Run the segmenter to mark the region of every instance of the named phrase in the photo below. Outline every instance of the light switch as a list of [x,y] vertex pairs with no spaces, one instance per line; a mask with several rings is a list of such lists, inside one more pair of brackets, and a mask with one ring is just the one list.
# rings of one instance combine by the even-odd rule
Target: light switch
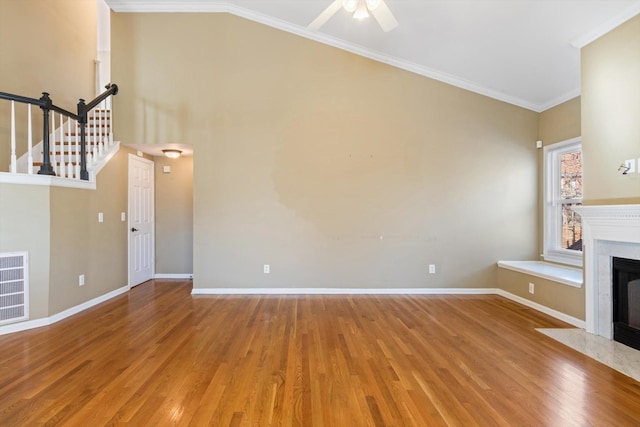
[[166,165],[164,166],[163,167],[163,173],[170,173],[171,171],[171,166],[167,165]]
[[98,221],[99,223],[103,223],[104,221],[104,216],[102,212],[99,212],[98,215]]
[[125,212],[121,212],[121,220],[122,222],[126,221],[126,214]]
[[635,159],[628,159],[630,160],[625,160],[624,165],[628,168],[627,173],[627,174],[636,172],[636,164]]

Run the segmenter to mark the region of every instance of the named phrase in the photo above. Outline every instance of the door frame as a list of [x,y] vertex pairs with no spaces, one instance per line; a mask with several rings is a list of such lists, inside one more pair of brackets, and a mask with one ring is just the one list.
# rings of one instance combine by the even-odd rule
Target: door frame
[[127,174],[127,268],[127,278],[128,288],[130,289],[139,284],[132,285],[131,280],[131,210],[131,200],[130,196],[131,178],[131,159],[149,164],[151,168],[151,238],[151,279],[155,278],[155,164],[153,161],[138,155],[129,153],[128,155]]

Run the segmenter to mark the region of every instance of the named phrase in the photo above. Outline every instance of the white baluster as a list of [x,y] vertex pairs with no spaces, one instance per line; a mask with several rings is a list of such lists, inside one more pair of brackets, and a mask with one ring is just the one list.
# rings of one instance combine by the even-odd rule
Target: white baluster
[[110,145],[113,145],[113,123],[112,102],[112,97],[109,97],[108,100],[109,104],[108,113],[108,119],[109,137]]
[[31,108],[31,104],[28,104],[28,158],[27,162],[28,174],[33,174],[33,164],[32,147],[33,143],[32,132],[32,123]]
[[102,135],[102,139],[104,142],[105,147],[110,148],[110,145],[108,135],[108,131],[107,124],[108,126],[107,111],[107,99],[106,99],[102,101],[104,116],[102,131],[103,129]]
[[10,171],[12,173],[17,173],[17,165],[16,148],[15,115],[15,103],[12,99],[11,104],[11,140],[10,142],[11,146],[11,150]]
[[75,133],[75,149],[76,153],[75,158],[76,165],[75,166],[75,177],[76,179],[80,179],[80,169],[81,171],[80,162],[80,153],[79,132],[79,126],[77,120],[74,120],[76,132]]
[[[100,111],[100,113],[98,117],[96,136],[98,141],[98,148],[99,156],[102,157],[104,153],[104,142],[102,138],[102,111]],[[98,110],[95,111],[99,111],[100,107],[101,106],[98,106]]]
[[58,176],[58,169],[56,156],[55,141],[55,112],[51,112],[51,128],[50,145],[49,147],[51,155],[51,162],[54,173]]
[[97,133],[99,142],[101,143],[103,142],[102,135],[102,124],[103,126],[102,120],[102,116],[101,105],[99,105],[96,110],[96,112],[100,111],[100,115],[99,113],[98,118],[97,127],[98,131]]
[[73,165],[72,146],[72,142],[71,137],[72,139],[71,130],[71,118],[67,118],[67,131],[68,151],[67,149],[68,156],[67,173],[67,177],[72,178],[74,177],[73,172]]
[[[59,128],[60,150],[60,169],[59,176],[63,178],[66,176],[66,165],[65,161],[64,142],[64,125],[63,121],[64,117],[60,112],[59,117],[59,121],[60,125]],[[57,143],[56,146],[57,148]]]
[[85,149],[86,153],[86,157],[87,169],[93,165],[93,155],[92,142],[91,144],[92,139],[91,135],[90,126],[91,119],[89,114],[87,114],[87,122],[85,126],[85,134],[86,147]]

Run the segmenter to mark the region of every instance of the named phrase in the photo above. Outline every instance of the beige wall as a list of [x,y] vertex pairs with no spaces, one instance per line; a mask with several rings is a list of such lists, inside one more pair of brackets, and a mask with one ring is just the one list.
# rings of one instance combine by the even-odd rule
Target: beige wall
[[[498,287],[521,297],[549,307],[580,319],[584,319],[585,299],[583,288],[576,288],[525,274],[498,268]],[[543,112],[539,116],[539,137],[545,146],[570,139],[581,135],[581,98],[577,97]],[[538,202],[537,209],[537,232],[538,255],[543,251],[543,175],[544,159],[543,150],[539,148],[537,158],[538,162],[537,195]],[[530,282],[535,284],[535,294],[530,294],[527,289]],[[538,256],[531,259],[538,259]]]
[[[155,171],[155,259],[156,274],[193,274],[193,158],[183,156],[177,159],[171,159],[164,157],[154,157]],[[170,173],[165,173],[162,169],[166,166],[170,166]]]
[[50,193],[49,187],[43,186],[19,185],[0,183],[0,252],[27,252],[29,260],[29,302],[31,319],[49,316],[49,300],[50,230],[50,213],[49,209]]
[[[97,177],[97,187],[96,191],[57,187],[51,187],[51,270],[49,303],[51,313],[57,313],[127,285],[128,269],[127,222],[120,219],[121,212],[127,212],[127,177],[128,165],[127,154],[133,152],[122,147],[117,154],[100,172]],[[79,288],[78,279],[79,274],[85,274],[85,285]],[[98,212],[104,213],[104,223],[98,223]]]
[[[0,91],[36,98],[40,97],[42,92],[48,92],[56,105],[74,112],[79,98],[92,99],[95,92],[94,60],[96,55],[96,0],[0,0]],[[0,171],[8,171],[10,149],[9,134],[9,102],[0,100]],[[26,108],[21,104],[16,107],[18,120],[25,125],[17,127],[17,153],[21,156],[26,150]],[[34,144],[42,139],[41,111],[34,108]]]
[[[198,287],[495,287],[497,259],[524,259],[536,257],[536,195],[538,114],[528,111],[258,24],[224,14],[112,14],[112,74],[122,90],[116,101],[117,138],[126,143],[190,143],[194,145],[194,285]],[[271,275],[262,274],[262,264],[271,264]],[[438,274],[428,275],[429,263],[436,264]]]
[[[510,270],[498,268],[498,279],[501,289],[516,295],[530,300],[542,305],[566,314],[580,320],[585,320],[585,311],[584,288],[577,288],[562,284],[556,282]],[[535,287],[535,294],[529,294],[528,289],[528,283],[534,283]]]
[[[102,169],[97,178],[97,190],[84,190],[69,188],[26,185],[0,184],[0,252],[26,251],[29,255],[30,320],[51,316],[127,285],[127,223],[120,220],[120,212],[127,212],[127,153],[133,151],[122,148],[117,155]],[[81,273],[85,275],[85,286],[78,287],[78,277]],[[104,223],[98,223],[98,212],[104,212]]]
[[[127,284],[127,268],[126,223],[120,223],[120,212],[127,209],[126,168],[126,151],[122,151],[99,173],[97,191],[52,187],[0,184],[0,251],[28,251],[30,259],[30,319],[50,316],[104,294]],[[0,0],[0,79],[2,91],[37,98],[47,90],[56,104],[73,112],[79,98],[92,99],[94,92],[94,63],[96,48],[96,0]],[[8,126],[9,104],[0,101],[0,170],[8,170],[9,138]],[[34,142],[41,140],[41,113],[34,108]],[[18,155],[26,149],[25,128],[18,128]],[[25,108],[17,106],[18,121],[25,121]],[[86,274],[86,286],[78,288],[78,274]],[[97,224],[98,211],[105,212],[105,223]]]
[[584,196],[585,204],[615,204],[640,203],[640,173],[622,175],[617,169],[625,159],[640,159],[640,14],[582,49],[582,126],[584,165]]
[[577,137],[581,136],[581,98],[577,97],[572,99],[540,113],[539,118],[539,136],[545,146]]
[[[577,97],[572,99],[540,113],[539,118],[539,139],[543,141],[543,146],[547,146],[581,136],[581,98]],[[543,201],[544,165],[544,150],[539,148],[538,153],[538,254],[541,254],[543,250],[543,213],[544,205]]]

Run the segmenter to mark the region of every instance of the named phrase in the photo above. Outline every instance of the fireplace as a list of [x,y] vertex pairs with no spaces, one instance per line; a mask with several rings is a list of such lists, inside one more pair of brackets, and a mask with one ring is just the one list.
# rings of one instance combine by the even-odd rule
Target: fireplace
[[640,260],[613,257],[612,263],[613,305],[613,339],[636,349],[640,350]]
[[585,305],[585,323],[587,332],[610,339],[614,339],[613,268],[613,258],[622,258],[630,260],[640,260],[640,205],[579,206],[575,209],[582,216],[583,234]]

